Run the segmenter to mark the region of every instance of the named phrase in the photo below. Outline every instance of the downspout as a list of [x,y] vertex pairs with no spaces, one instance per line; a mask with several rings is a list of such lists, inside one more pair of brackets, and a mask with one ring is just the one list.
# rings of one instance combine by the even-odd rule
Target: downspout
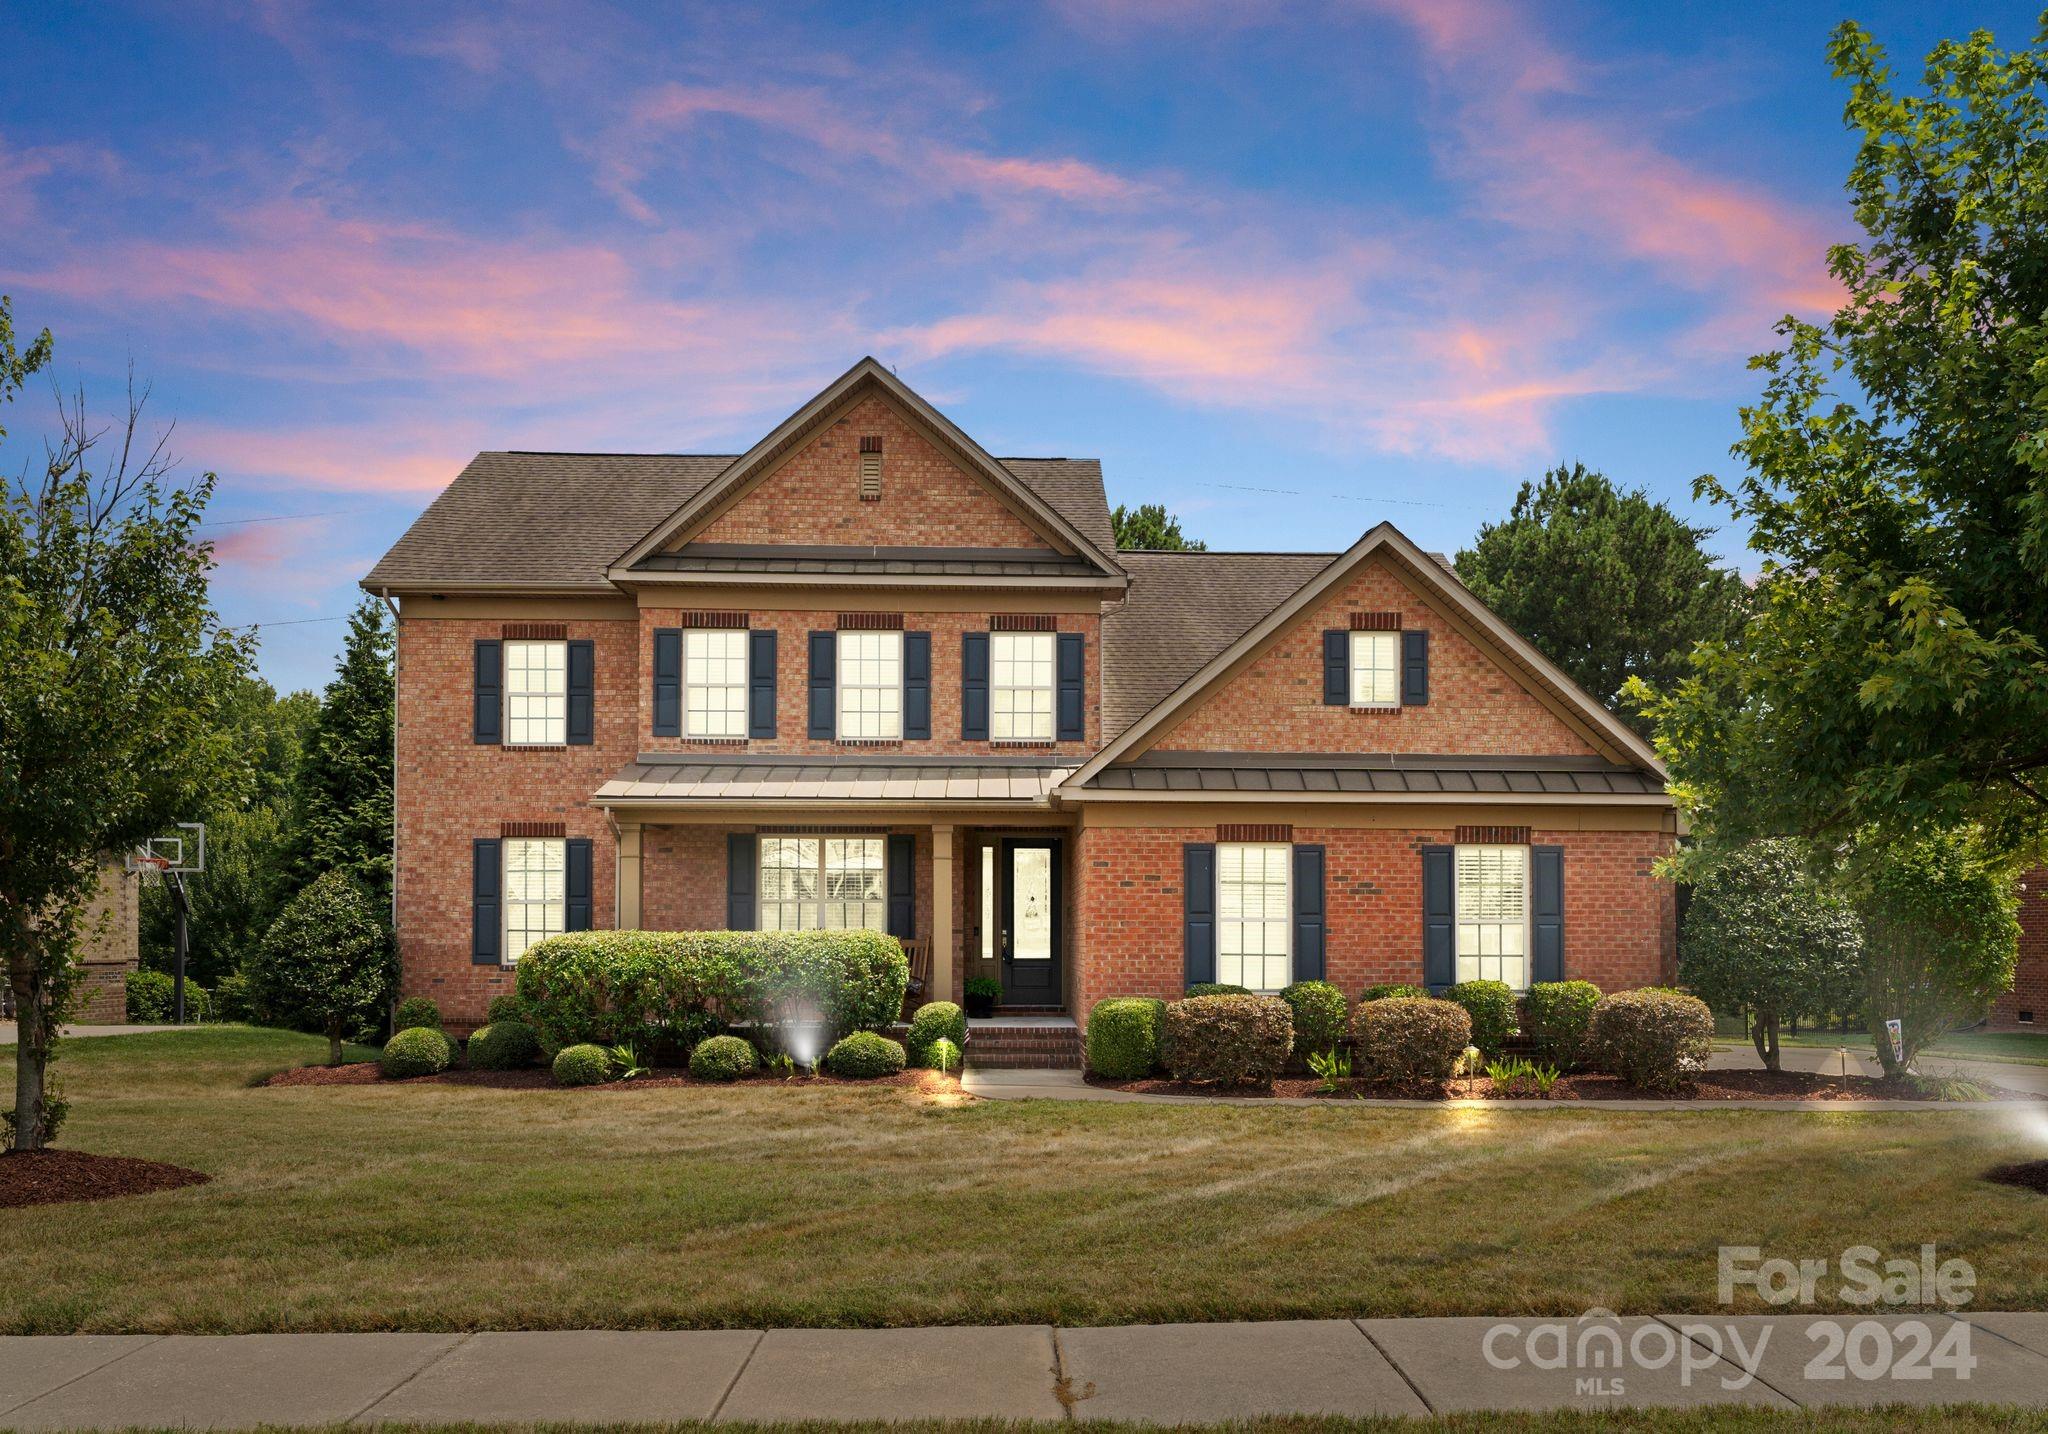
[[398,849],[398,772],[399,768],[397,702],[400,659],[398,645],[399,608],[386,587],[378,593],[391,613],[393,624],[393,671],[394,703],[392,749],[392,775],[393,819],[391,841],[392,875],[392,888],[390,918],[395,940],[398,929],[398,884],[399,872]]

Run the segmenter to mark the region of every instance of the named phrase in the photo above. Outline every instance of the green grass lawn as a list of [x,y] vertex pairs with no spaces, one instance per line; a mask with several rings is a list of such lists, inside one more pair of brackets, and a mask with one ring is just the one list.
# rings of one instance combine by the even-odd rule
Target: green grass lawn
[[1854,1242],[1905,1255],[1928,1241],[1975,1264],[1981,1308],[2048,1308],[2048,1199],[1975,1178],[1995,1162],[2048,1154],[2048,1116],[2006,1108],[1895,1114],[1250,1107],[1044,1102],[938,1102],[902,1088],[778,1087],[502,1091],[440,1084],[258,1090],[254,1078],[322,1055],[317,1038],[229,1028],[72,1042],[57,1069],[74,1111],[62,1143],[79,1149],[160,1159],[212,1173],[212,1184],[142,1198],[0,1212],[0,1333],[748,1326],[1155,1320],[1714,1309],[1717,1246],[1760,1245],[1770,1256],[1834,1256]]
[[[2000,1063],[2048,1066],[2048,1035],[2025,1032],[1990,1032],[1974,1031],[1954,1034],[1927,1048],[1927,1054]],[[1780,1033],[1780,1047],[1826,1048],[1831,1050],[1846,1046],[1854,1053],[1868,1053],[1873,1047],[1872,1037],[1866,1032],[1851,1033],[1802,1031],[1798,1034]],[[1723,1018],[1716,1021],[1717,1039],[1748,1046],[1749,1042],[1738,1020]]]

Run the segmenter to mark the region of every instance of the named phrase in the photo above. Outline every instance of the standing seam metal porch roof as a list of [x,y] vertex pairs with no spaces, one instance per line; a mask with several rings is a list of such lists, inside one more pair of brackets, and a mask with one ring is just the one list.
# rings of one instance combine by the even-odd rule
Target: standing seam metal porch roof
[[1661,795],[1665,789],[1654,776],[1639,769],[1578,757],[1497,757],[1453,755],[1365,754],[1294,755],[1262,753],[1154,752],[1131,763],[1107,767],[1086,784],[1086,789],[1106,792],[1332,794],[1362,795],[1485,794],[1540,796],[1628,797]]
[[680,754],[643,754],[599,788],[591,800],[599,806],[706,802],[737,803],[901,802],[1049,807],[1051,790],[1075,769],[1075,764],[1013,759],[908,759],[886,755],[813,757]]

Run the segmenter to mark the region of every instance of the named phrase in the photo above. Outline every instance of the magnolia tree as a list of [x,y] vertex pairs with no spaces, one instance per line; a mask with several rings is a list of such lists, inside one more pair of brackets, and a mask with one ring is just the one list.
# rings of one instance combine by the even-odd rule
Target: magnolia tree
[[329,1038],[331,1065],[341,1064],[344,1040],[376,1019],[389,999],[398,978],[398,961],[381,905],[352,873],[336,869],[317,878],[286,905],[245,965],[251,1000],[263,1020],[314,1029]]
[[[0,944],[18,1018],[15,1102],[5,1124],[13,1149],[38,1150],[53,1136],[65,1109],[47,1087],[56,1034],[77,981],[76,947],[102,859],[212,804],[218,789],[241,779],[238,739],[224,715],[249,662],[249,640],[221,630],[209,600],[210,549],[194,535],[215,482],[210,474],[182,487],[173,483],[162,439],[151,444],[141,427],[143,396],[130,389],[126,425],[95,429],[80,396],[60,405],[59,435],[8,487],[0,515],[0,812]],[[0,298],[0,403],[8,402],[50,355],[47,331],[23,353],[14,341],[9,308]]]

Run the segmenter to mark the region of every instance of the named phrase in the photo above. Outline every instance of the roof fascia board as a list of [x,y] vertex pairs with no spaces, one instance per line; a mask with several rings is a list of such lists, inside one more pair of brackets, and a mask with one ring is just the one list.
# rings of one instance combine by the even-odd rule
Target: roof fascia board
[[1128,587],[1128,576],[1105,574],[1098,576],[1022,576],[921,574],[690,572],[647,572],[614,567],[607,572],[610,582],[628,590],[636,586],[697,586],[740,587],[747,586],[957,588],[1013,588],[1043,590],[1084,590],[1121,591]]

